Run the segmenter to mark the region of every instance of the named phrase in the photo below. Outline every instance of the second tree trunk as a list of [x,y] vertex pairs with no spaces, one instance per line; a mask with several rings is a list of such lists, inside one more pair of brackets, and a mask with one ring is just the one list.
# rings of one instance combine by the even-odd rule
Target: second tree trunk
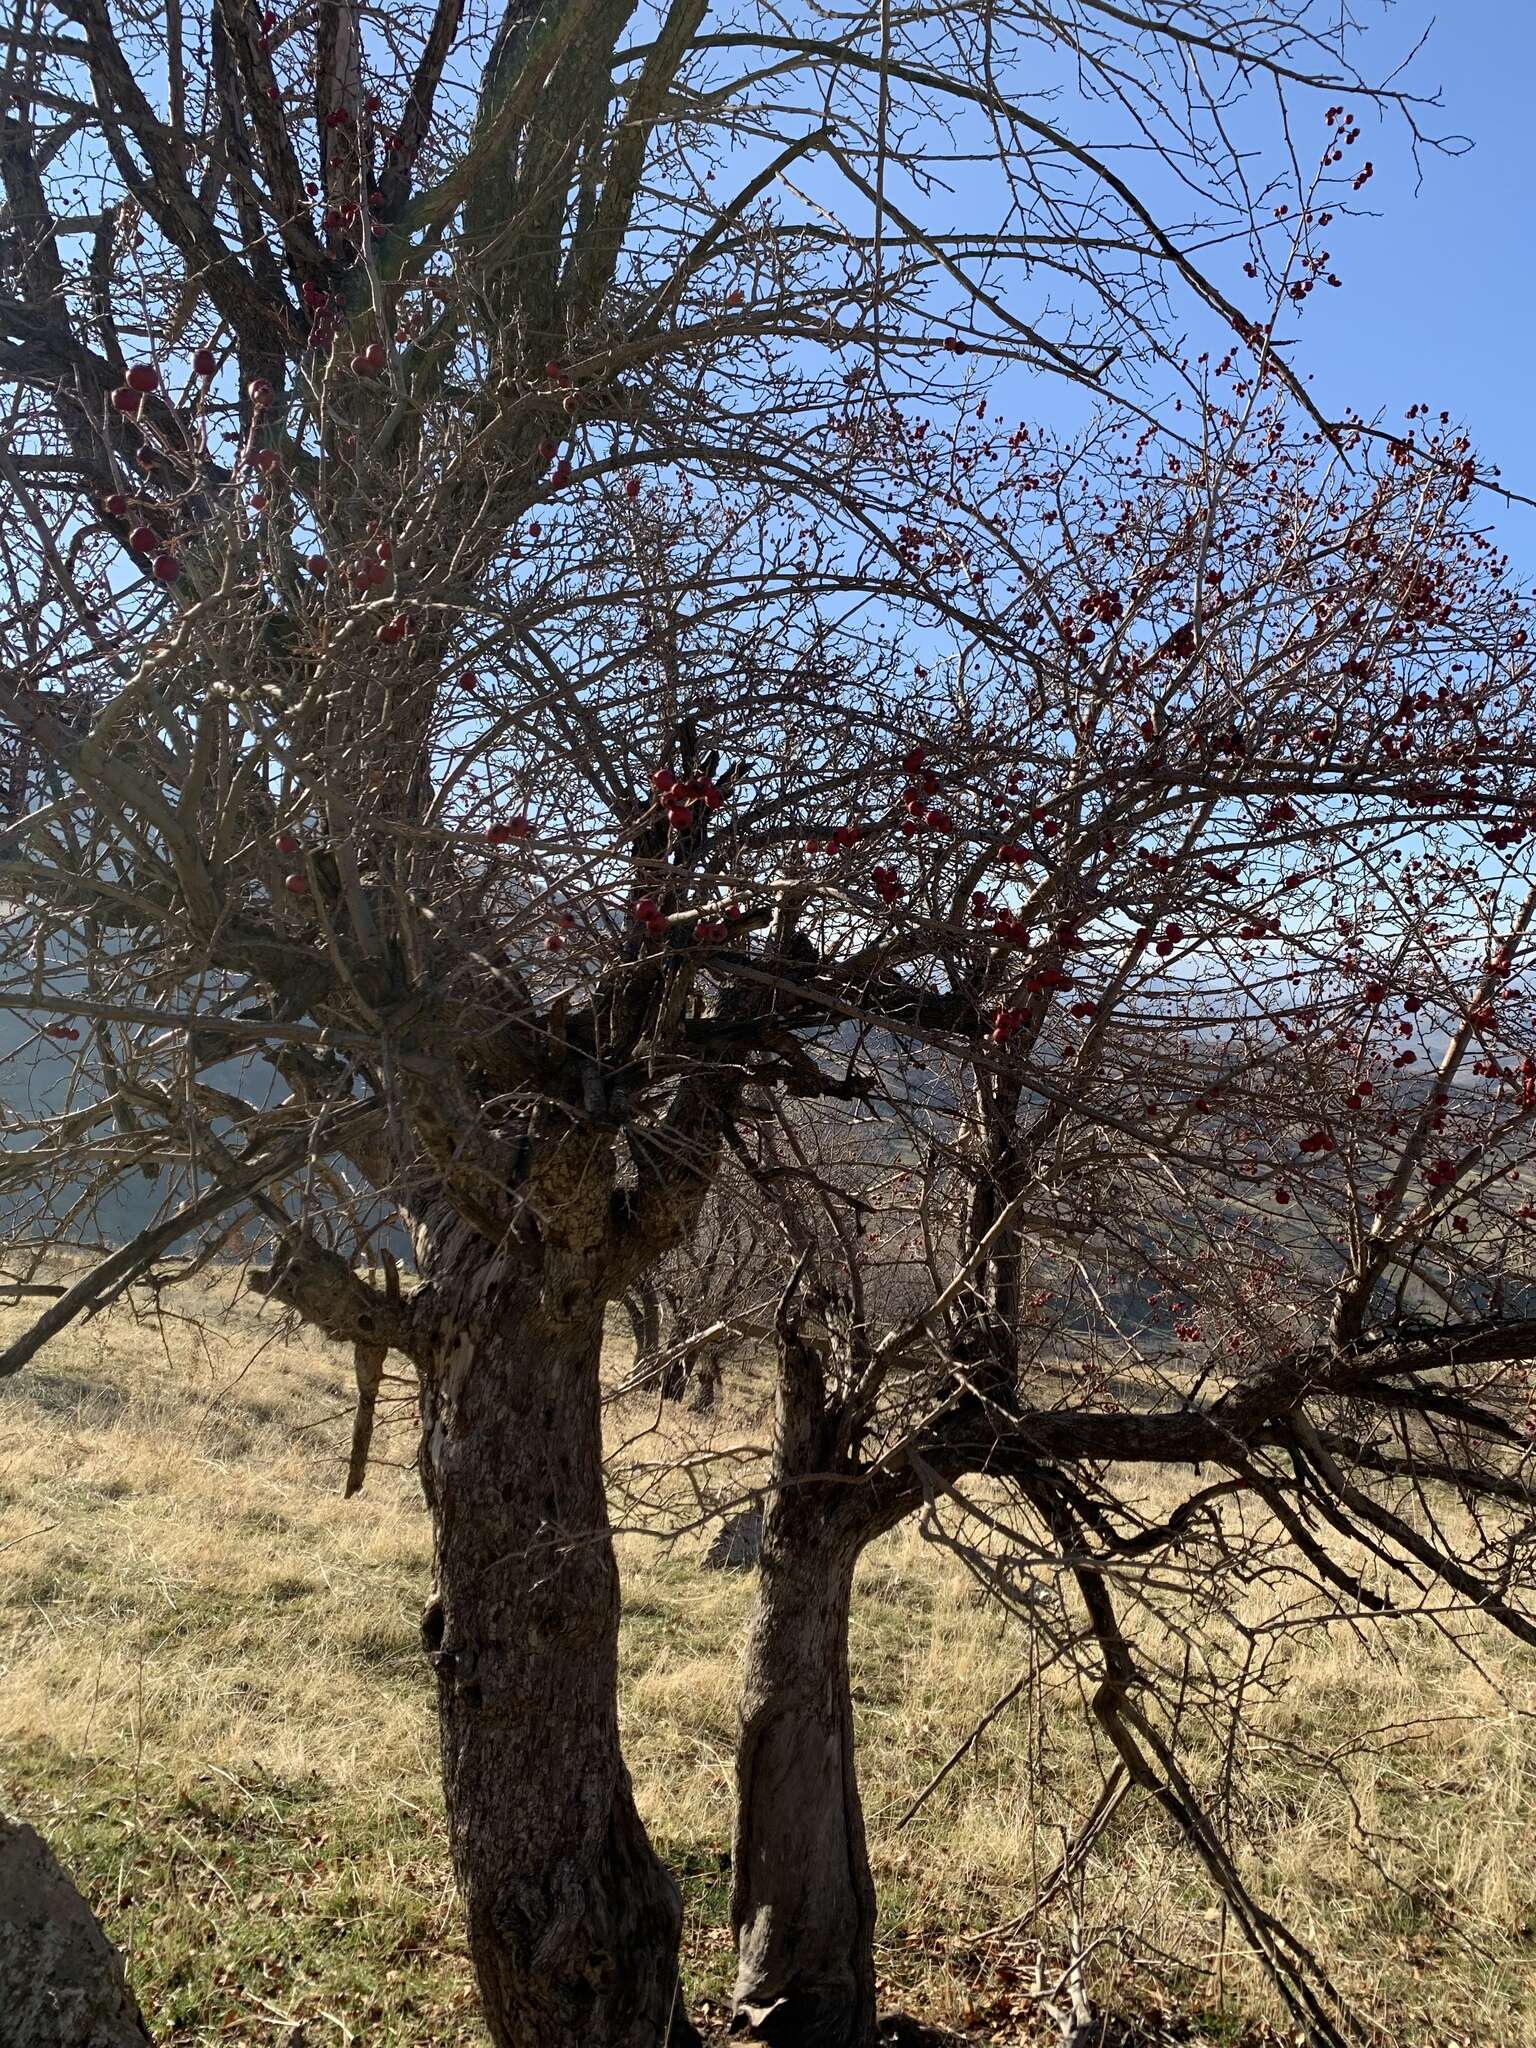
[[857,1785],[847,1642],[851,1586],[860,1546],[857,1535],[839,1522],[829,1490],[812,1485],[772,1494],[765,1515],[758,1604],[747,1649],[738,1753],[732,1920],[739,1949],[734,2024],[762,2042],[796,2048],[869,2048],[876,2027],[873,1946],[876,1904]]

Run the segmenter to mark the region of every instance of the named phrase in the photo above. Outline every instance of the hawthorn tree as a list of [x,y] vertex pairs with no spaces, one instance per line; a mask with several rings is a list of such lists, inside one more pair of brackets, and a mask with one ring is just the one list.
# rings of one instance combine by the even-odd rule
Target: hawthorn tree
[[[1411,102],[1365,89],[1336,16],[1306,0],[1196,0],[1162,21],[1096,0],[860,16],[826,38],[819,19],[564,0],[487,19],[452,0],[376,18],[343,0],[285,14],[218,0],[143,13],[102,0],[28,0],[8,27],[0,364],[10,402],[1,529],[12,790],[30,793],[6,834],[6,1004],[69,1062],[37,1113],[15,1112],[6,1174],[16,1231],[69,1236],[150,1178],[161,1208],[66,1291],[0,1362],[6,1372],[177,1245],[211,1258],[259,1219],[276,1251],[255,1285],[357,1353],[360,1474],[381,1360],[396,1349],[416,1367],[437,1582],[422,1628],[437,1680],[450,1837],[489,2029],[497,2042],[638,2047],[691,2034],[678,1993],[678,1895],[641,1829],[619,1750],[615,1694],[618,1593],[602,1487],[598,1368],[604,1315],[695,1227],[749,1091],[856,1098],[868,1084],[805,1045],[865,1019],[913,1047],[986,1038],[1007,1072],[1016,1008],[973,968],[965,902],[1031,820],[1018,812],[1048,703],[1014,616],[1045,596],[972,489],[951,410],[984,424],[991,370],[1123,385],[1143,409],[1188,372],[1162,344],[1172,294],[1232,335],[1252,377],[1288,382],[1272,325],[1328,275],[1327,220],[1369,178],[1356,112]],[[1322,163],[1275,205],[1231,134],[1252,79],[1316,110]],[[997,735],[976,719],[960,650],[1016,670],[1020,695]],[[1178,223],[1120,167],[1128,135],[1179,174]],[[1199,665],[1212,603],[1205,582],[1171,635],[1175,662]],[[939,226],[957,180],[982,233]],[[946,914],[909,914],[907,861]],[[1196,257],[1237,240],[1246,279]],[[1454,491],[1461,459],[1439,449],[1426,474]]]
[[[744,1671],[733,1881],[738,2021],[762,2038],[860,2048],[874,2038],[874,1902],[857,1789],[846,1630],[854,1566],[872,1539],[915,1512],[1083,1669],[1122,1776],[1163,1801],[1303,2026],[1334,2042],[1351,2026],[1302,1946],[1258,1904],[1177,1756],[1177,1718],[1195,1718],[1187,1657],[1162,1696],[1120,1608],[1145,1605],[1186,1646],[1202,1627],[1157,1571],[1175,1549],[1216,1586],[1251,1569],[1304,1580],[1316,1624],[1444,1599],[1532,1641],[1531,1241],[1536,1062],[1531,945],[1536,778],[1528,604],[1473,512],[1465,441],[1421,410],[1378,450],[1351,433],[1336,447],[1232,359],[1216,366],[1198,448],[1122,428],[1068,447],[972,425],[938,457],[992,513],[963,546],[970,587],[996,590],[998,633],[903,683],[901,703],[928,707],[894,792],[874,762],[839,779],[840,823],[800,848],[796,951],[772,963],[781,1026],[801,1034],[801,1105],[752,1085],[734,1111],[733,1149],[797,1267],[777,1314],[779,1372],[758,1601]],[[1252,1647],[1204,1647],[1203,1713],[1259,1681]],[[1149,1522],[1136,1468],[1189,1472],[1185,1501]],[[1044,1562],[1067,1589],[1048,1610],[1017,1590]],[[1445,1532],[1444,1490],[1472,1509],[1475,1550]],[[963,1488],[977,1475],[1006,1486],[1012,1507],[979,1509]],[[958,512],[907,542],[942,555],[957,543]],[[1379,1587],[1359,1575],[1362,1545],[1387,1574]],[[830,967],[863,960],[858,991]]]

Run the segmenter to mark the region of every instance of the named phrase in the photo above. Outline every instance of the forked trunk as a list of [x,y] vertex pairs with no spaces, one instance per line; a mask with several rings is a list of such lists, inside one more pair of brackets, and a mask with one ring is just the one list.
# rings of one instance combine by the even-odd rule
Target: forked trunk
[[649,1846],[620,1752],[616,1705],[619,1586],[604,1498],[600,1424],[601,1299],[564,1297],[562,1314],[551,1316],[535,1287],[486,1281],[457,1322],[445,1319],[435,1367],[424,1375],[422,1469],[434,1521],[436,1590],[423,1619],[423,1642],[437,1675],[444,1786],[452,1851],[487,2028],[498,2048],[658,2048],[697,2041],[682,2011],[678,1971],[681,1905],[677,1887]]
[[765,1516],[758,1603],[747,1648],[739,1748],[731,1916],[739,1950],[733,2031],[748,2038],[792,2048],[868,2048],[876,2029],[873,1945],[876,1905],[857,1786],[847,1640],[852,1578],[861,1545],[819,1488],[790,1488],[771,1495]]

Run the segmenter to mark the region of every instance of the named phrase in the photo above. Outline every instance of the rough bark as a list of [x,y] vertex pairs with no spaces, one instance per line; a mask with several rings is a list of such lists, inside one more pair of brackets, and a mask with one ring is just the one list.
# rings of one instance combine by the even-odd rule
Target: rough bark
[[120,1957],[40,1835],[29,1826],[0,1817],[0,2048],[148,2048],[150,2037],[126,1980]]
[[816,1489],[782,1491],[771,1498],[765,1517],[758,1602],[747,1650],[738,1751],[732,1918],[739,1949],[732,2032],[762,2042],[804,2048],[868,2048],[876,2029],[873,1942],[876,1904],[857,1785],[847,1637],[852,1578],[861,1545]]
[[488,2030],[498,2048],[651,2048],[697,2042],[683,2014],[679,1983],[680,1893],[647,1842],[620,1751],[616,1701],[619,1586],[603,1491],[599,1371],[603,1291],[500,1276],[489,1258],[480,1279],[462,1284],[423,1382],[423,1480],[434,1518],[436,1587],[423,1619],[423,1642],[437,1676],[444,1783],[451,1845]]

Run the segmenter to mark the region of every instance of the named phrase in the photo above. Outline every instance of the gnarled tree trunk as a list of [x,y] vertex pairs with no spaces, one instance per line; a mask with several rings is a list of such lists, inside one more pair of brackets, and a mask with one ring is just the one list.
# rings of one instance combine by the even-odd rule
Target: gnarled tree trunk
[[449,1290],[436,1285],[441,1342],[423,1373],[422,1478],[434,1516],[436,1588],[423,1620],[423,1641],[437,1675],[444,1784],[452,1849],[487,2026],[498,2048],[658,2048],[697,2041],[683,2014],[678,1973],[681,1897],[645,1836],[620,1751],[616,1705],[619,1587],[603,1491],[599,1372],[604,1290],[528,1269],[509,1275],[487,1245],[483,1271],[460,1271]]
[[857,1785],[847,1639],[852,1577],[862,1543],[821,1488],[776,1491],[765,1514],[758,1602],[747,1649],[738,1754],[731,1918],[739,1947],[733,2031],[786,2048],[868,2048],[876,2027],[873,1943],[876,1904]]

